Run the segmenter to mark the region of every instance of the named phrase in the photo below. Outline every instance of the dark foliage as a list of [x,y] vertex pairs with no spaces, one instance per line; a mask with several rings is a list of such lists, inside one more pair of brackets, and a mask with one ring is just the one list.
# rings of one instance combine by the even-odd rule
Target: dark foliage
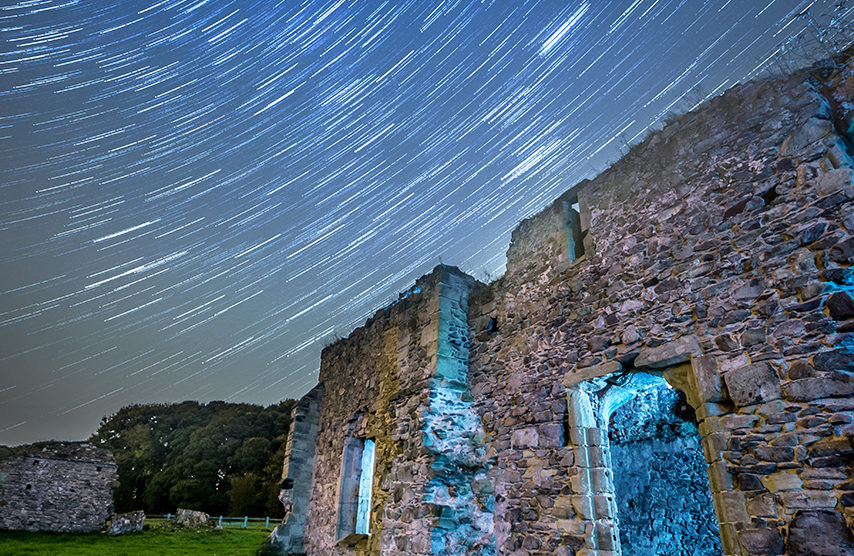
[[154,514],[173,512],[179,507],[204,511],[212,515],[258,515],[281,516],[282,508],[277,496],[293,400],[289,400],[267,407],[222,402],[138,405],[123,408],[111,417],[103,419],[91,442],[112,448],[116,459],[120,484],[114,492],[116,512],[124,512],[141,509]]

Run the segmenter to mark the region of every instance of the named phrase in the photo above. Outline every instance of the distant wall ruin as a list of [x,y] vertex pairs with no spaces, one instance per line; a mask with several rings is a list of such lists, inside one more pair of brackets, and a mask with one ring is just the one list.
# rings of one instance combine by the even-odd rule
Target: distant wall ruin
[[[690,408],[683,417],[696,430],[715,516],[716,541],[726,555],[777,554],[854,554],[854,449],[854,192],[851,157],[854,134],[854,62],[738,86],[655,133],[597,178],[578,184],[513,232],[505,276],[485,286],[452,268],[440,266],[351,335],[323,350],[319,382],[324,386],[304,536],[307,554],[413,554],[620,555],[620,489],[615,488],[611,444],[616,409],[645,393],[651,379],[681,393]],[[365,479],[371,481],[370,526],[365,534],[340,535],[341,505]],[[346,466],[348,439],[375,442],[376,458],[372,474]],[[643,450],[623,442],[618,449],[642,457]],[[694,489],[684,499],[700,499]]]
[[78,532],[98,531],[104,528],[107,520],[113,513],[112,490],[117,482],[116,465],[111,452],[91,444],[79,442],[47,442],[11,448],[0,460],[0,529],[37,531]]

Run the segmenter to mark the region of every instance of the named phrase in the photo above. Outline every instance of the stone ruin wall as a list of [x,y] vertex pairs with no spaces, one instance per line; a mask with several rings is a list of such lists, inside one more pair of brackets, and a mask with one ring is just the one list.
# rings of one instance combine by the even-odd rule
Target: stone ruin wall
[[[453,354],[439,349],[440,337],[447,338],[449,329],[445,315],[449,310],[448,290],[467,292],[474,281],[458,271],[439,266],[433,273],[422,278],[393,305],[377,314],[348,337],[325,348],[322,355],[319,382],[324,388],[314,459],[314,473],[305,531],[305,551],[314,554],[386,553],[431,554],[434,540],[431,535],[435,518],[427,500],[436,486],[429,484],[442,471],[434,469],[437,451],[428,447],[435,435],[431,431],[431,407],[436,397],[437,371],[454,366]],[[376,445],[370,536],[343,544],[337,543],[337,518],[344,443],[347,437],[374,440]],[[458,319],[463,340],[468,342],[465,313]],[[459,311],[464,304],[457,292],[456,307]]]
[[116,465],[112,455],[108,450],[85,443],[61,442],[49,442],[12,448],[10,454],[0,462],[0,529],[37,531],[76,532],[100,531],[113,511],[112,490],[117,484]]
[[[854,192],[850,154],[854,132],[854,64],[840,71],[797,75],[738,86],[655,133],[598,178],[580,183],[513,232],[505,276],[486,286],[441,265],[394,304],[322,353],[320,381],[323,387],[304,546],[307,554],[418,554],[607,555],[620,553],[613,473],[609,462],[607,422],[589,409],[619,389],[603,379],[661,376],[685,395],[695,414],[724,554],[854,554],[854,485],[851,438],[854,433],[854,274]],[[346,437],[376,440],[370,535],[346,544],[335,543],[343,451]],[[580,221],[568,235],[568,206],[578,202]],[[584,246],[584,256],[570,260],[570,237]]]
[[323,384],[318,384],[295,405],[291,413],[291,422],[285,448],[285,453],[279,497],[284,507],[285,515],[280,525],[275,528],[267,544],[271,544],[275,538],[276,548],[264,547],[266,552],[302,553],[304,548],[304,537],[309,497],[311,491],[319,416],[323,395]]
[[[669,380],[684,389],[696,410],[725,554],[854,554],[850,529],[854,523],[851,437],[854,432],[854,340],[853,336],[854,189],[851,178],[853,64],[846,69],[821,81],[801,75],[739,86],[657,132],[593,181],[585,181],[514,231],[505,276],[471,296],[471,391],[496,456],[490,474],[496,485],[495,527],[499,551],[514,555],[611,554],[616,548],[613,503],[606,464],[589,461],[607,432],[573,425],[572,393],[587,379],[627,369],[674,369]],[[583,228],[589,227],[583,258],[568,261],[563,204],[578,198]]]

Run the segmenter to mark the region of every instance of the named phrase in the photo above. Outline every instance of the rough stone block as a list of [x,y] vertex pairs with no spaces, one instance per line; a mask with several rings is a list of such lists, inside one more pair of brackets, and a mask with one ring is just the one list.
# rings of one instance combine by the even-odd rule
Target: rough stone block
[[825,173],[820,177],[818,185],[819,192],[823,195],[828,195],[839,191],[852,184],[852,168],[839,168]]
[[815,368],[822,371],[837,371],[854,372],[854,353],[849,349],[835,349],[837,350],[826,351],[816,354],[813,358],[812,364]]
[[833,133],[833,123],[826,119],[813,117],[808,119],[805,123],[794,131],[783,143],[780,148],[779,156],[791,156],[798,157],[806,147],[823,139]]
[[511,437],[511,447],[514,449],[520,449],[537,447],[539,443],[539,435],[535,427],[528,427],[526,428],[514,431]]
[[699,355],[701,352],[697,337],[692,335],[687,335],[673,341],[654,348],[645,348],[640,351],[635,361],[635,366],[639,368],[645,367],[656,368],[664,368],[688,361],[692,355]]
[[558,423],[547,423],[539,427],[539,446],[549,448],[558,448],[562,446],[563,442],[563,427]]
[[715,357],[710,355],[701,355],[692,357],[692,366],[697,383],[697,392],[702,403],[715,402],[723,401],[725,398],[723,391],[723,385],[720,374],[718,371]]
[[749,499],[747,504],[750,515],[761,518],[776,519],[777,517],[777,507],[774,496],[768,493],[761,493]]
[[142,531],[145,519],[145,513],[141,510],[132,512],[114,515],[111,519],[110,525],[106,534],[113,536],[128,533]]
[[774,369],[766,362],[761,362],[732,370],[724,376],[728,392],[732,400],[740,407],[744,407],[781,398],[780,381]]
[[849,380],[820,377],[804,378],[790,382],[784,385],[783,389],[786,399],[798,402],[807,402],[819,399],[839,397],[848,397],[854,394],[854,380]]
[[179,508],[176,510],[175,521],[175,525],[185,528],[191,529],[204,528],[209,526],[208,515],[204,512],[191,510],[187,509]]
[[830,295],[825,302],[825,307],[829,316],[837,320],[844,320],[854,317],[854,300],[848,292],[837,292]]
[[788,534],[786,541],[786,553],[790,556],[851,556],[854,552],[854,536],[847,526],[842,515],[832,510],[806,509],[797,512],[789,525]]
[[784,492],[782,496],[784,507],[790,510],[805,509],[833,509],[837,504],[837,498],[832,492],[820,491],[791,491],[789,492]]
[[778,555],[782,553],[783,545],[783,541],[782,537],[777,529],[764,528],[760,529],[744,529],[738,532],[738,539],[748,554],[763,555]]

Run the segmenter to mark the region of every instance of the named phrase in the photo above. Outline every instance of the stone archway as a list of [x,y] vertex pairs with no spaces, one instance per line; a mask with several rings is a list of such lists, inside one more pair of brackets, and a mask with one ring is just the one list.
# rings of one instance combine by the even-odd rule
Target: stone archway
[[578,518],[584,522],[581,532],[587,547],[577,553],[587,556],[622,554],[613,467],[608,440],[608,422],[613,411],[636,396],[638,392],[653,382],[660,384],[664,382],[683,393],[695,412],[700,440],[707,464],[706,468],[724,554],[741,554],[735,535],[736,509],[731,503],[732,479],[720,457],[724,447],[718,416],[727,409],[719,404],[723,399],[720,380],[713,357],[699,355],[697,343],[682,341],[675,345],[666,345],[637,359],[643,365],[625,368],[618,362],[610,362],[577,370],[565,376],[564,383],[567,388],[568,430],[578,472],[571,480],[573,507]]

